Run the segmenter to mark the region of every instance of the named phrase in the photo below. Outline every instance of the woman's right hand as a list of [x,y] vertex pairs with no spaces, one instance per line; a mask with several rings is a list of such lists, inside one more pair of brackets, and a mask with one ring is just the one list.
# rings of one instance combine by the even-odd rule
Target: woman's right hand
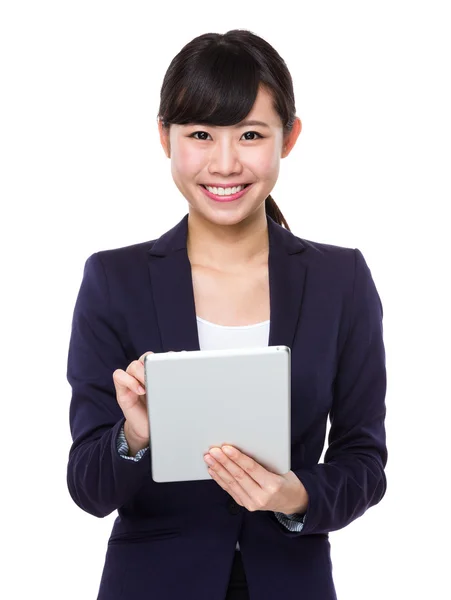
[[146,400],[144,366],[144,357],[153,351],[147,351],[139,359],[131,362],[125,371],[121,369],[116,369],[113,373],[113,381],[116,389],[117,401],[125,417],[124,431],[130,451],[130,455],[134,456],[139,450],[149,446],[149,426]]

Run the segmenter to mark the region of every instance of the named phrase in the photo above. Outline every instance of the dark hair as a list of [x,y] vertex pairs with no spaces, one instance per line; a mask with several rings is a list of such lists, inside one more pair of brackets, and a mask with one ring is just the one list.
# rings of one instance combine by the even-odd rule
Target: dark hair
[[[169,65],[162,84],[158,116],[163,126],[168,128],[170,124],[186,124],[192,122],[220,126],[233,125],[243,120],[251,110],[261,84],[272,94],[274,108],[280,116],[283,126],[284,136],[292,130],[296,115],[292,78],[284,61],[270,44],[250,31],[235,29],[224,34],[208,33],[196,37],[182,48]],[[270,194],[265,201],[266,214],[279,224],[290,230],[284,216]]]

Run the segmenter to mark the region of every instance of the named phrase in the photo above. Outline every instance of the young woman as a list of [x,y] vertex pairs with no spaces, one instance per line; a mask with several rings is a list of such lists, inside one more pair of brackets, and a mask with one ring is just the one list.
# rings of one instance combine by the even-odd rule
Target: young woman
[[[285,63],[270,44],[247,30],[233,30],[223,35],[210,33],[191,40],[172,61],[163,80],[158,121],[161,144],[170,161],[174,182],[189,204],[189,211],[181,221],[156,240],[94,253],[87,259],[73,317],[67,375],[73,391],[69,416],[73,441],[68,462],[68,487],[73,500],[84,510],[98,518],[119,511],[109,541],[98,598],[104,600],[154,598],[327,600],[335,598],[328,534],[349,524],[382,499],[386,489],[385,391],[386,379],[381,302],[370,272],[360,250],[310,241],[293,234],[270,194],[278,178],[280,161],[290,153],[302,129],[296,114],[292,82]],[[145,353],[251,346],[284,344],[291,348],[292,382],[291,471],[281,476],[270,472],[234,447],[212,448],[204,458],[211,480],[160,484],[152,481],[143,364]],[[329,416],[331,427],[324,463],[319,464]],[[291,201],[299,201],[294,187]]]

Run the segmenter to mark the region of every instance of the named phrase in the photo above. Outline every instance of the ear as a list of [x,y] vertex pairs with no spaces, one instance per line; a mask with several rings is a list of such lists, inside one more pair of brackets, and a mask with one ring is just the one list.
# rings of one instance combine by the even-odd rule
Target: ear
[[161,144],[167,157],[170,158],[170,149],[169,128],[164,127],[161,119],[158,119],[158,127],[160,139]]
[[302,128],[302,123],[298,116],[296,117],[291,131],[284,139],[281,158],[288,156],[295,144],[301,132]]

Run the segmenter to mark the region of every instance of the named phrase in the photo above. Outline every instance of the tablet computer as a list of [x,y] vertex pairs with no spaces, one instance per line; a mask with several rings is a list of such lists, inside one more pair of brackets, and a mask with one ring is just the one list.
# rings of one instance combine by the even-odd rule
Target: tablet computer
[[149,422],[152,478],[156,482],[175,482],[211,479],[203,456],[213,446],[228,444],[236,447],[274,473],[282,474],[291,470],[291,354],[289,346],[278,345],[264,347],[174,352],[147,354],[144,359],[146,394]]

